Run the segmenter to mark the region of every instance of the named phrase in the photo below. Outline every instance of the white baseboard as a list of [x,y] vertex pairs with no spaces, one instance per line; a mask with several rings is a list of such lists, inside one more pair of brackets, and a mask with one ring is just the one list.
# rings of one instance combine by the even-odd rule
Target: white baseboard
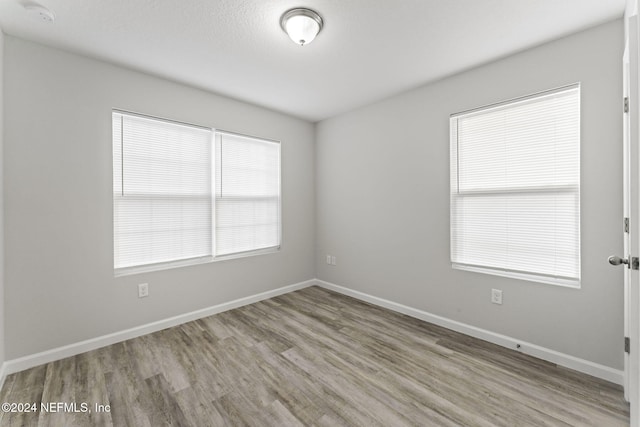
[[5,381],[7,374],[8,376],[7,369],[7,364],[8,363],[4,362],[0,365],[0,390],[3,388]]
[[[0,367],[0,389],[7,375],[47,363],[113,344],[195,320],[315,285],[416,318],[477,338],[536,357],[541,359],[621,385],[623,385],[624,372],[612,368],[509,337],[459,322],[440,316],[321,280],[314,279],[231,301],[125,330],[38,353],[6,361]],[[519,344],[521,348],[515,348]]]
[[387,300],[331,283],[316,279],[316,284],[321,287],[400,313],[477,338],[539,358],[547,361],[621,385],[624,383],[624,372],[622,371],[536,345],[519,340],[433,314],[401,304]]
[[168,328],[257,302],[308,287],[317,283],[314,279],[283,287],[198,310],[136,327],[91,339],[15,359],[5,361],[0,368],[0,388],[7,375],[47,363],[89,351]]

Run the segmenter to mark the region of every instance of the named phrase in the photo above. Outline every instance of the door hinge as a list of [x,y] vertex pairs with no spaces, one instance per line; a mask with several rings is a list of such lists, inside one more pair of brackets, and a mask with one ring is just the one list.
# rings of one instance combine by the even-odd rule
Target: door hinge
[[628,113],[629,111],[629,99],[628,97],[624,97],[624,113]]
[[634,270],[639,270],[640,268],[640,259],[637,257],[631,257],[631,263],[630,268]]
[[629,233],[629,218],[624,218],[624,231],[625,233]]
[[626,353],[630,353],[630,339],[629,337],[625,337],[624,340],[624,349]]

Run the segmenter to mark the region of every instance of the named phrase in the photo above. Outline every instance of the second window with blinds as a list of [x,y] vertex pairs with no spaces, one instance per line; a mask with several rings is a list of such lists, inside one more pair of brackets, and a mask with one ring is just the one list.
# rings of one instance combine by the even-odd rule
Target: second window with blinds
[[114,269],[116,275],[136,273],[272,251],[279,249],[281,236],[280,193],[280,144],[273,141],[114,110],[112,114],[113,138]]
[[576,84],[570,86],[454,115],[450,117],[451,133],[451,260],[454,268],[498,275],[546,283],[577,287],[580,283],[580,87]]

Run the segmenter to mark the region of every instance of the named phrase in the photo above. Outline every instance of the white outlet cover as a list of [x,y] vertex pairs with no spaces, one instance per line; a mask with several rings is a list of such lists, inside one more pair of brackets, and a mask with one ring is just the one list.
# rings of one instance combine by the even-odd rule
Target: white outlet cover
[[492,289],[491,292],[491,302],[495,304],[502,304],[502,290],[494,289]]
[[139,298],[146,297],[149,295],[148,284],[149,283],[141,283],[143,284],[138,284],[138,296]]

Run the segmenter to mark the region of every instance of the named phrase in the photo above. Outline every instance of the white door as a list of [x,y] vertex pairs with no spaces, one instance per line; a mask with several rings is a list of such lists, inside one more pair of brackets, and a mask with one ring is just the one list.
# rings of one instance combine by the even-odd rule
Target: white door
[[[629,32],[627,44],[629,55],[627,70],[628,81],[627,85],[629,105],[628,112],[625,116],[625,143],[628,147],[628,194],[624,196],[628,199],[630,224],[630,232],[625,234],[628,241],[628,248],[627,257],[633,265],[633,257],[640,257],[640,211],[639,207],[640,197],[640,159],[639,140],[640,108],[639,97],[640,93],[639,55],[639,40],[638,15],[634,15],[628,20]],[[631,408],[631,427],[640,427],[640,395],[639,391],[640,383],[640,275],[636,265],[627,270],[627,287],[625,296],[627,300],[627,331],[630,338],[630,351],[625,372],[627,377],[628,395]]]
[[629,352],[624,352],[624,385],[625,397],[630,403],[631,427],[640,427],[640,402],[639,398],[640,368],[640,275],[634,260],[640,256],[639,244],[640,240],[640,180],[639,169],[640,165],[639,130],[640,113],[638,100],[640,76],[638,72],[638,17],[635,15],[628,18],[628,38],[625,42],[625,51],[623,59],[623,94],[626,106],[623,115],[623,205],[625,221],[624,226],[624,258],[613,256],[609,258],[609,263],[624,266],[624,335],[629,338]]

